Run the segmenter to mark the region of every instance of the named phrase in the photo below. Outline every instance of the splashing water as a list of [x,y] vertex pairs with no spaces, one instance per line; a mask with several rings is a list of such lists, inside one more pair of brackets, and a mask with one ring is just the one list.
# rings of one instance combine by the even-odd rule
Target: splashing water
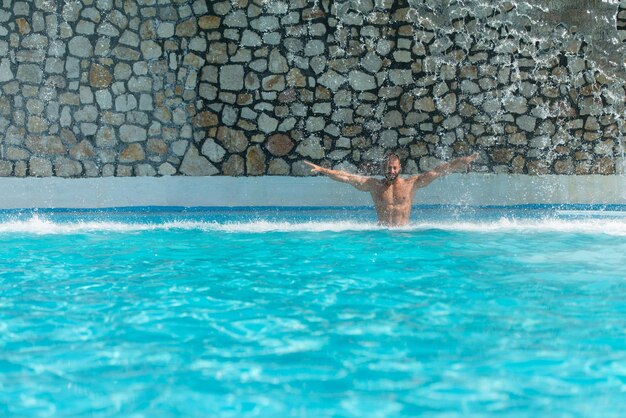
[[271,209],[237,210],[233,213],[217,210],[166,213],[152,212],[145,214],[113,210],[64,212],[52,210],[47,213],[6,214],[0,218],[0,234],[66,235],[90,233],[134,233],[154,231],[188,231],[243,234],[254,233],[260,234],[273,232],[288,233],[306,232],[310,233],[383,231],[416,232],[433,230],[486,233],[559,233],[600,234],[618,236],[626,236],[626,211],[619,206],[600,210],[589,208],[578,209],[559,206],[546,206],[538,208],[470,208],[460,207],[442,208],[436,207],[414,208],[414,219],[408,226],[389,228],[377,225],[373,218],[373,210],[366,208],[350,208],[342,210],[298,209],[276,211]]

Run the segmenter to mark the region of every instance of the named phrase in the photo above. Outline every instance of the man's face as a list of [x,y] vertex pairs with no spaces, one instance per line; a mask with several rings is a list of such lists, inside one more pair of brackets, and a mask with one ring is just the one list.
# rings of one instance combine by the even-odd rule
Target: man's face
[[400,160],[392,158],[385,163],[384,168],[384,175],[387,181],[392,181],[396,179],[400,173],[401,169]]

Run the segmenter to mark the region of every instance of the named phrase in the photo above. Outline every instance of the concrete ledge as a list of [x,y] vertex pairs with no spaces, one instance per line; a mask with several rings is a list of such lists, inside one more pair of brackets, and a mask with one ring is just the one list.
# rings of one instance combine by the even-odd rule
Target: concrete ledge
[[[122,177],[79,179],[47,178],[0,178],[0,208],[89,208],[145,206],[371,206],[370,196],[345,184],[338,183],[324,177],[231,177],[213,176],[207,177]],[[414,204],[497,205],[542,204],[626,204],[626,175],[604,176],[543,176],[471,174],[454,174],[438,180],[426,188],[417,191]]]

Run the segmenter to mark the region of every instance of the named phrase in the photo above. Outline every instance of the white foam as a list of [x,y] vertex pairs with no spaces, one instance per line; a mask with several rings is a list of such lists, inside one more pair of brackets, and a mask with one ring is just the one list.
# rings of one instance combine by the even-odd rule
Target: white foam
[[488,233],[569,233],[592,234],[605,234],[619,236],[626,236],[626,218],[622,219],[558,219],[554,218],[536,219],[518,219],[502,218],[495,221],[459,222],[448,222],[419,223],[411,224],[410,229],[438,229],[450,231]]
[[8,220],[0,223],[0,234],[11,234],[16,233],[41,235],[52,234],[70,234],[98,232],[128,233],[159,230],[193,230],[210,232],[237,233],[306,232],[383,231],[418,231],[437,230],[457,232],[488,233],[561,233],[604,234],[616,236],[626,236],[626,218],[609,217],[573,219],[546,218],[538,219],[518,219],[502,217],[496,220],[473,220],[415,221],[406,226],[395,228],[385,228],[371,222],[353,221],[311,221],[301,222],[260,220],[230,221],[220,223],[212,221],[167,221],[150,223],[102,221],[84,221],[56,222],[43,216],[35,215],[27,219]]

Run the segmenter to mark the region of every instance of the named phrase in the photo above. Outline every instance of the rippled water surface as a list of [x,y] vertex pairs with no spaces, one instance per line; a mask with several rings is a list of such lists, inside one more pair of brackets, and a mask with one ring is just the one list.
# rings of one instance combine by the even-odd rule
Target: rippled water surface
[[212,211],[3,213],[0,221],[0,359],[0,414],[14,416],[384,416],[618,416],[626,397],[626,213],[615,211],[465,211],[417,210],[411,227],[387,230],[374,225],[370,209],[334,211]]

